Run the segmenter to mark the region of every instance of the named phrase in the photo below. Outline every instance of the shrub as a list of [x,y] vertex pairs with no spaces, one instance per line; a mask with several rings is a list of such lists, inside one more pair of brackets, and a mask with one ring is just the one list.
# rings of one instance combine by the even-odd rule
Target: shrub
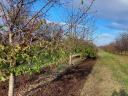
[[75,52],[81,54],[81,57],[92,58],[96,58],[97,56],[97,51],[96,47],[92,44],[88,43],[84,44],[79,44],[79,45],[76,49],[75,51],[77,51]]

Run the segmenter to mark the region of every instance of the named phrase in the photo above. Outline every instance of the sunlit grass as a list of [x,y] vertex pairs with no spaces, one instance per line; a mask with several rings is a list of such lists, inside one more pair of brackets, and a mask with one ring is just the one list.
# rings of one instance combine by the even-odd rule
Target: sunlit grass
[[124,56],[112,54],[111,53],[105,52],[101,50],[99,52],[100,62],[112,71],[112,74],[115,80],[117,80],[123,87],[124,88],[125,88],[128,93],[128,56]]

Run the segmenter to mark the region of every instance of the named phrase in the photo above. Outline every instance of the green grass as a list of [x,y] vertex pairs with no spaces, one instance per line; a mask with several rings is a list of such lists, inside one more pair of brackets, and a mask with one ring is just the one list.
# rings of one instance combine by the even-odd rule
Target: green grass
[[107,52],[105,52],[101,50],[100,50],[98,55],[99,55],[100,60],[101,64],[102,64],[108,68],[109,68],[109,71],[110,69],[113,76],[113,78],[121,84],[124,89],[128,92],[128,56],[124,56],[112,54]]

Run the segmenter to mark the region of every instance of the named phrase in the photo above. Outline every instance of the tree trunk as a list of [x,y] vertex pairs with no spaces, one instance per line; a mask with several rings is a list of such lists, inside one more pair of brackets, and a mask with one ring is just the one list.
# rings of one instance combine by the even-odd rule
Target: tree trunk
[[[14,73],[10,73],[9,80],[9,85],[8,96],[14,96]],[[12,46],[12,32],[13,32],[12,28],[13,30],[12,25],[7,26],[9,27],[9,38],[8,36],[9,41],[9,45]],[[14,65],[12,64],[14,63],[10,62],[10,67]]]
[[69,65],[73,64],[72,63],[72,54],[70,52],[69,61]]
[[14,96],[14,74],[12,73],[10,73],[9,81],[9,85],[8,96]]

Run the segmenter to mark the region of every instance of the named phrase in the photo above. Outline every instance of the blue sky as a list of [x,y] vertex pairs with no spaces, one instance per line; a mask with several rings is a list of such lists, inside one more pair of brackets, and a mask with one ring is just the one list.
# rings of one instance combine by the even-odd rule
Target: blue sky
[[[97,11],[97,12],[93,14],[96,20],[96,27],[97,29],[95,33],[96,37],[96,39],[94,41],[95,44],[99,46],[108,44],[114,41],[117,36],[122,32],[128,30],[128,0],[95,0],[95,2],[93,6],[90,11]],[[65,22],[66,16],[65,11],[66,13],[66,9],[58,6],[58,7],[53,8],[49,13],[50,19],[49,19],[50,21],[61,22]],[[76,5],[76,8],[79,1],[77,0],[72,0],[74,1],[74,5]],[[85,4],[86,2],[87,1],[92,1],[90,0],[85,0]],[[64,2],[68,0],[62,0]]]
[[[94,43],[98,46],[105,45],[110,43],[114,41],[117,36],[122,32],[128,30],[128,0],[95,0],[95,1],[90,11],[90,12],[94,12],[97,11],[97,12],[93,14],[96,20],[96,21],[95,25],[97,29],[95,31],[95,36],[93,37],[96,37],[94,41]],[[47,16],[46,16],[49,21],[58,22],[64,23],[65,22],[67,18],[66,19],[67,8],[71,7],[70,6],[66,7],[56,6],[49,11]],[[43,0],[39,0],[35,5],[34,7],[33,5],[33,10],[37,10],[37,9],[41,8],[41,6],[45,3],[43,3],[44,1]],[[80,2],[80,0],[73,0],[74,5],[77,8]],[[84,0],[85,5],[89,3],[87,2],[91,2],[91,0]],[[61,2],[68,2],[72,0],[70,0],[61,0]]]

